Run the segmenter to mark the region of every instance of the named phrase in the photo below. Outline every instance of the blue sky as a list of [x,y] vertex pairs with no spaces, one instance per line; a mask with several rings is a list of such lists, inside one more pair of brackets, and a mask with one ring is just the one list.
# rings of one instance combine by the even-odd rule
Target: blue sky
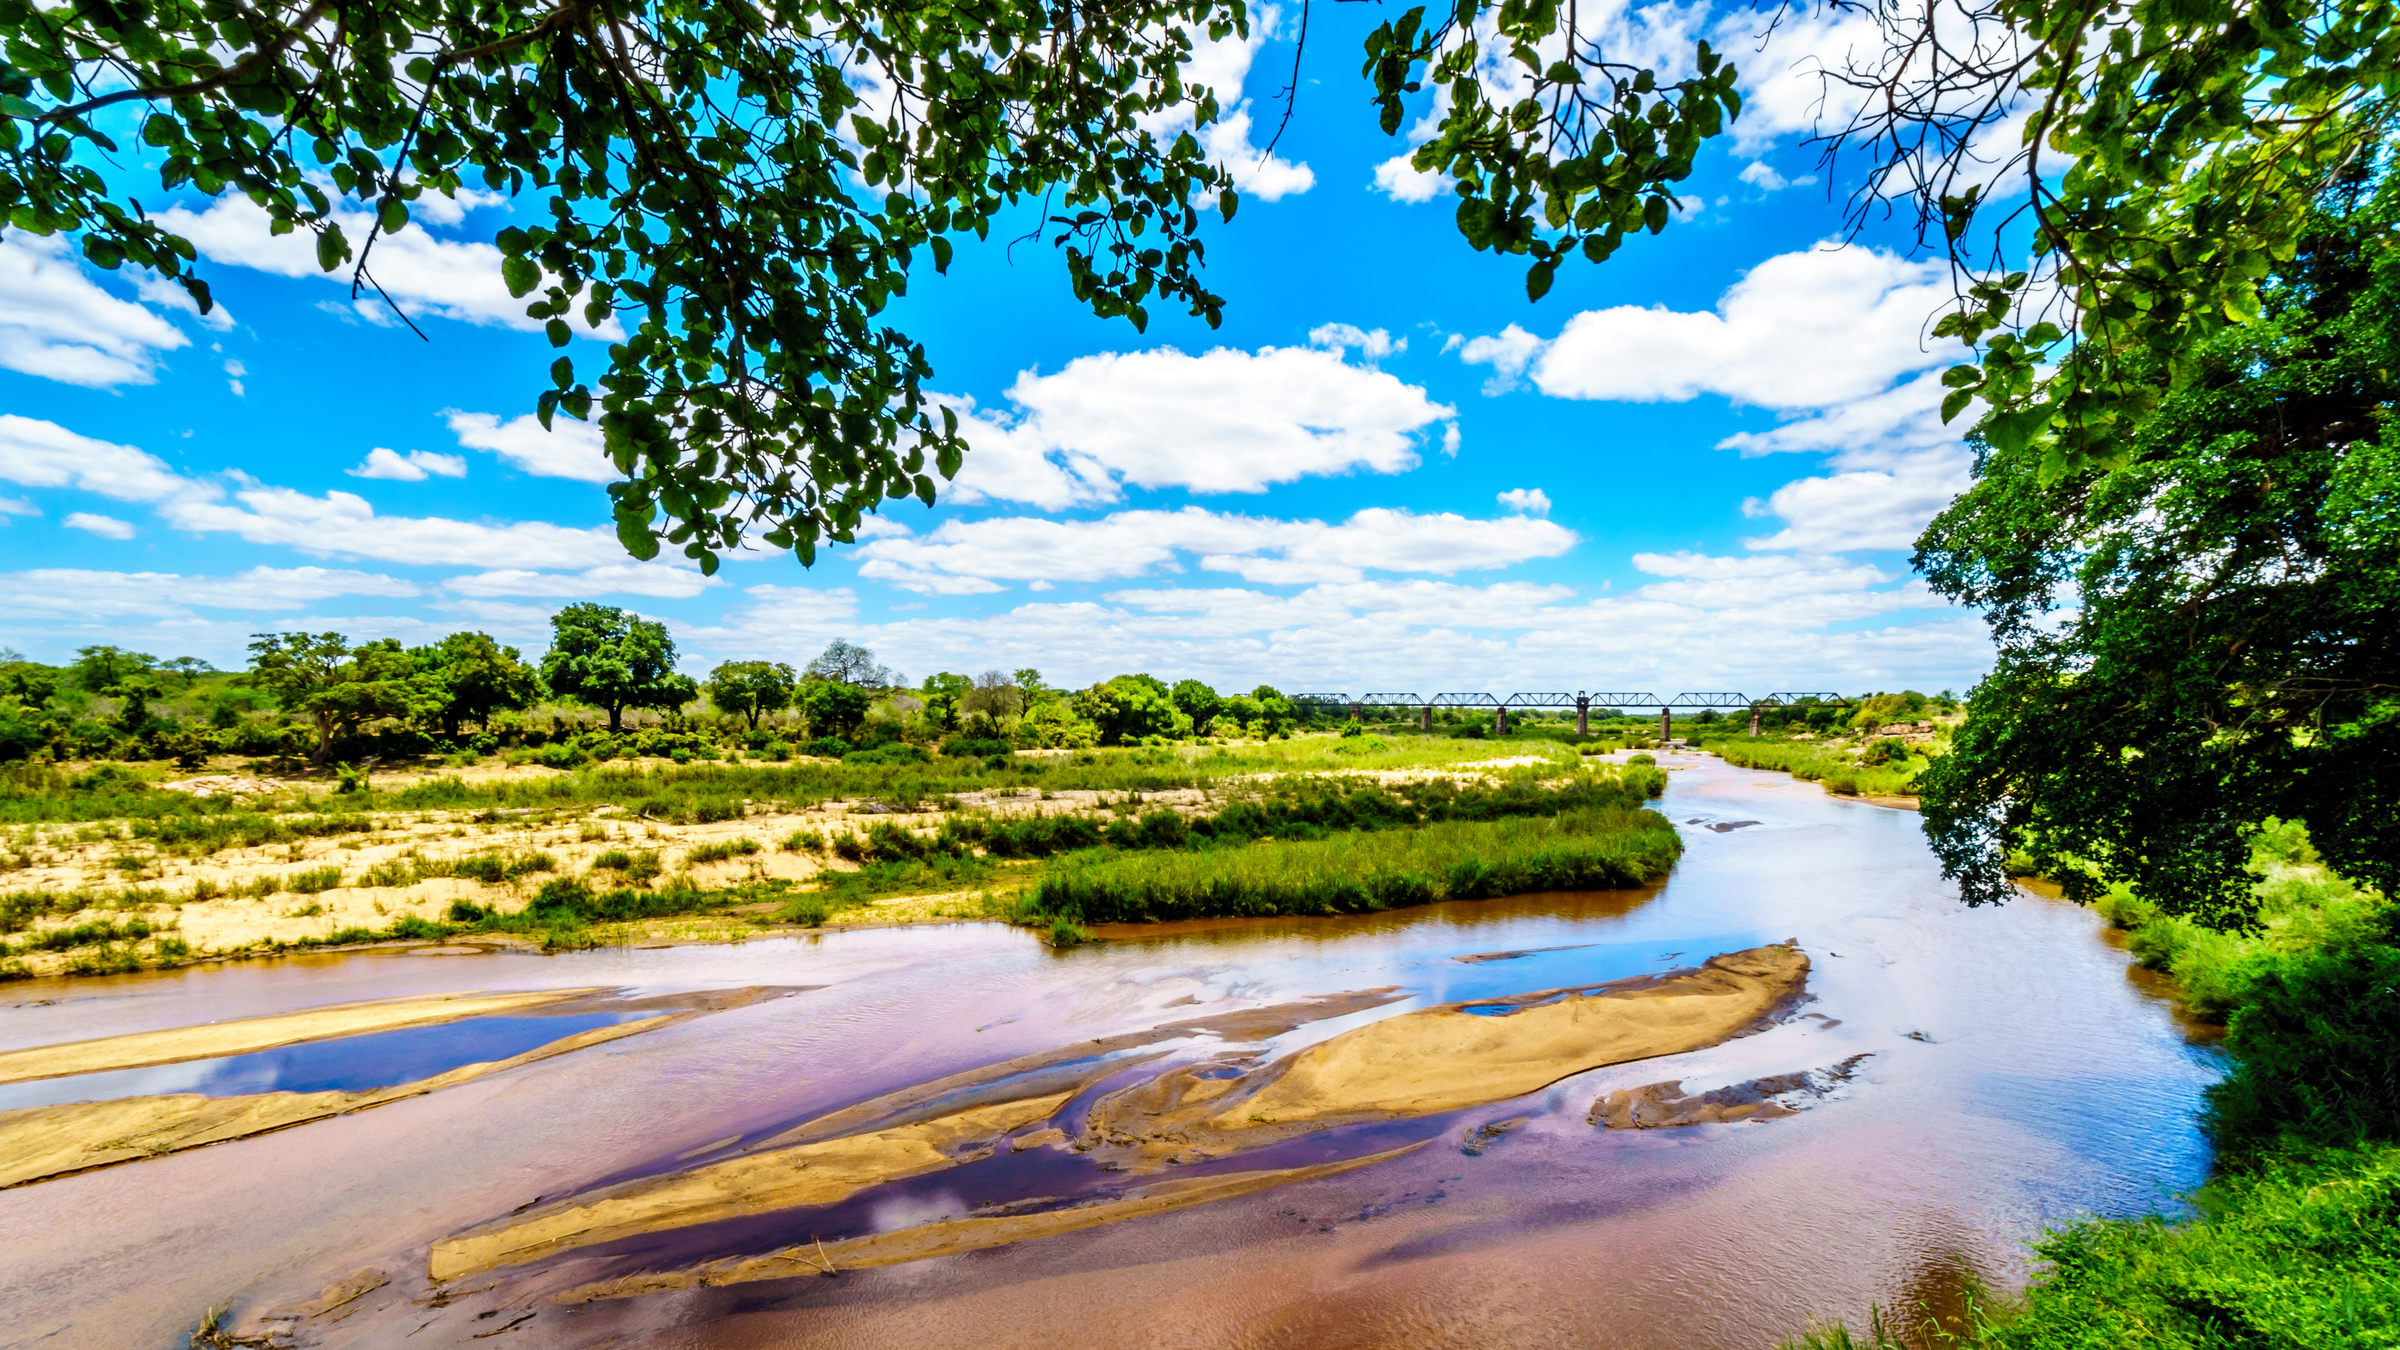
[[1453,230],[1450,194],[1404,168],[1410,134],[1381,136],[1355,70],[1369,7],[1318,9],[1292,124],[1270,161],[1259,157],[1293,54],[1275,37],[1203,51],[1201,75],[1246,100],[1208,143],[1249,185],[1237,220],[1208,229],[1210,282],[1229,302],[1222,328],[1162,312],[1145,335],[1080,310],[1046,244],[964,246],[946,278],[927,273],[891,313],[929,348],[941,393],[966,413],[975,451],[942,504],[894,503],[859,545],[822,552],[815,568],[769,553],[730,560],[718,575],[625,559],[606,527],[605,467],[588,437],[541,432],[528,416],[553,352],[501,286],[490,236],[510,218],[501,200],[421,203],[418,224],[378,245],[377,273],[432,340],[426,343],[313,267],[305,238],[273,239],[247,202],[142,197],[197,241],[221,310],[205,322],[167,286],[83,267],[61,241],[0,237],[0,642],[49,661],[95,641],[237,666],[251,632],[297,628],[420,641],[475,627],[538,653],[557,605],[592,598],[667,620],[696,671],[730,658],[805,660],[835,636],[865,643],[908,675],[1034,666],[1060,684],[1134,671],[1310,690],[1609,689],[1965,689],[1989,662],[1980,626],[1908,577],[1907,543],[1965,478],[1967,453],[1935,417],[1933,380],[1958,350],[1924,335],[1950,284],[1896,232],[1833,247],[1842,219],[1809,145],[1819,85],[1800,69],[1865,39],[1848,19],[1788,25],[1765,48],[1701,4],[1611,10],[1617,41],[1671,68],[1708,32],[1744,67],[1745,116],[1704,154],[1684,219],[1599,266],[1570,266],[1538,305],[1524,300],[1521,260],[1472,253]]

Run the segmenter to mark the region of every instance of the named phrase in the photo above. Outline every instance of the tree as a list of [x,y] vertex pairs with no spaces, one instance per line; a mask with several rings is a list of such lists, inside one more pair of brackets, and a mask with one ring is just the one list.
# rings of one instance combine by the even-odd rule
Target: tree
[[1137,741],[1148,736],[1189,737],[1192,721],[1177,710],[1164,683],[1144,674],[1122,675],[1090,687],[1075,697],[1073,711],[1098,729],[1101,744],[1114,745]]
[[662,622],[647,620],[613,607],[585,602],[568,605],[551,617],[554,640],[541,665],[542,680],[552,694],[606,710],[611,734],[622,731],[622,714],[628,709],[677,710],[699,697],[696,682],[675,672],[676,647]]
[[95,694],[106,694],[116,690],[126,679],[158,667],[157,659],[147,654],[126,651],[110,644],[79,647],[76,660],[70,668],[72,679],[78,687]]
[[975,677],[974,688],[965,695],[961,706],[969,716],[984,716],[994,721],[1022,714],[1025,706],[1024,691],[1012,676],[994,668]]
[[1189,717],[1194,734],[1205,735],[1222,705],[1222,700],[1211,687],[1196,679],[1185,679],[1175,684],[1170,692],[1170,698],[1178,710]]
[[870,691],[855,684],[822,678],[810,678],[799,688],[796,698],[796,704],[808,722],[811,731],[818,736],[852,737],[864,720],[875,698]]
[[962,713],[967,696],[974,690],[974,682],[970,677],[945,672],[926,677],[921,688],[927,718],[936,730],[945,731],[955,728]]
[[1253,689],[1250,696],[1259,706],[1258,718],[1261,736],[1274,736],[1286,734],[1297,718],[1296,710],[1290,701],[1275,688],[1263,684]]
[[789,665],[758,660],[723,662],[712,673],[705,686],[711,702],[720,712],[743,716],[751,730],[756,730],[761,716],[791,707],[794,698],[795,674]]
[[481,631],[450,634],[435,644],[410,650],[418,673],[426,714],[438,723],[445,738],[455,737],[461,723],[486,724],[496,713],[526,708],[540,696],[542,685],[539,675],[523,662],[516,648],[505,646]]
[[318,737],[310,762],[321,767],[336,736],[349,734],[377,718],[409,716],[419,706],[414,661],[395,639],[382,639],[352,648],[341,633],[256,634],[248,645],[252,658],[249,678],[253,685],[268,692],[284,710],[311,719]]
[[[596,416],[623,481],[612,485],[618,536],[637,558],[673,542],[708,571],[750,532],[809,561],[820,538],[849,542],[863,512],[905,495],[931,503],[964,454],[954,411],[934,402],[925,351],[885,314],[925,269],[946,270],[957,240],[1034,201],[1079,300],[1145,329],[1152,305],[1176,304],[1216,325],[1224,303],[1202,284],[1201,204],[1233,218],[1239,198],[1200,140],[1227,109],[1197,75],[1196,44],[1249,38],[1249,8],[1238,0],[1141,0],[1119,5],[745,6],[689,0],[630,0],[601,12],[548,0],[379,0],[369,9],[300,0],[235,16],[204,0],[6,6],[0,16],[10,67],[0,67],[0,219],[41,234],[76,232],[95,265],[155,268],[210,308],[193,244],[123,196],[122,152],[94,119],[117,104],[141,104],[140,155],[166,191],[244,192],[279,233],[311,233],[319,265],[371,290],[374,244],[409,225],[422,196],[492,188],[520,198],[529,223],[497,233],[504,281],[564,349],[576,320],[625,325],[597,378],[561,354],[534,404],[541,418]],[[1465,200],[1459,223],[1474,246],[1530,255],[1533,295],[1566,256],[1603,257],[1631,232],[1662,230],[1698,147],[1737,107],[1732,68],[1701,44],[1695,76],[1675,81],[1608,59],[1566,7],[1464,3],[1408,11],[1369,39],[1367,61],[1387,134],[1426,81],[1451,91],[1418,165],[1450,173]]]
[[892,671],[876,662],[871,650],[850,643],[843,639],[834,639],[820,655],[809,663],[804,672],[808,678],[837,681],[867,688],[885,688],[897,683]]
[[161,663],[158,669],[179,678],[187,690],[201,674],[213,673],[216,669],[212,663],[200,658],[189,656],[181,656]]
[[1974,486],[1927,528],[1915,560],[1937,591],[1983,611],[1999,649],[1996,670],[1974,690],[1950,754],[1921,776],[1927,834],[1970,904],[2007,898],[2003,853],[2020,850],[2077,901],[2124,882],[2169,913],[2232,929],[2254,921],[2249,839],[2268,818],[2302,819],[2329,864],[2390,894],[2400,882],[2400,514],[2400,246],[2393,241],[2400,191],[2362,168],[2270,280],[2259,322],[2216,334],[2191,380],[2123,436],[2129,458],[2113,471],[2092,465],[2045,483],[2040,446],[1983,444]]

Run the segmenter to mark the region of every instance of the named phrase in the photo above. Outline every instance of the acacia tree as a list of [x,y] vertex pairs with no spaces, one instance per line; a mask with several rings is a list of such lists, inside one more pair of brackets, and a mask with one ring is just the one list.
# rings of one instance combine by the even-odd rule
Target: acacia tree
[[712,673],[705,687],[710,700],[719,711],[745,717],[749,728],[756,731],[760,717],[792,706],[796,676],[787,664],[752,660],[721,663]]
[[541,678],[552,694],[605,709],[610,733],[620,732],[625,709],[677,710],[699,697],[696,682],[674,671],[676,648],[663,623],[644,619],[614,607],[579,601],[552,615],[553,643],[541,662]]
[[461,723],[487,724],[494,714],[528,707],[541,692],[541,677],[523,662],[516,648],[505,646],[481,631],[449,634],[438,643],[410,650],[423,691],[426,714],[439,724],[445,737],[455,737]]
[[341,633],[256,634],[248,646],[252,659],[249,682],[267,691],[284,710],[309,717],[318,736],[311,764],[322,766],[333,740],[379,718],[408,716],[418,709],[420,694],[414,661],[395,639],[376,640],[352,648]]
[[808,678],[826,680],[869,688],[886,688],[898,683],[898,679],[890,669],[878,663],[870,649],[836,638],[821,653],[807,665],[805,673]]

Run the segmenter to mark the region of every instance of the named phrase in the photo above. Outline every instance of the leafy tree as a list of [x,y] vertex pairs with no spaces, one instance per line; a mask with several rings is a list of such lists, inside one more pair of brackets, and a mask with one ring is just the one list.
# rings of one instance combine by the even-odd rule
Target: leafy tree
[[1297,710],[1289,700],[1272,686],[1263,685],[1255,687],[1250,696],[1259,707],[1258,719],[1263,736],[1277,736],[1286,734],[1297,719]]
[[808,678],[830,680],[871,688],[888,688],[897,682],[893,672],[876,662],[872,651],[837,638],[816,658],[809,663],[804,672]]
[[926,716],[936,731],[948,731],[957,725],[967,697],[974,689],[974,682],[970,677],[945,672],[926,677],[921,688]]
[[761,717],[793,706],[796,675],[787,664],[751,660],[721,663],[710,675],[705,687],[710,700],[720,712],[744,716],[750,729],[755,730]]
[[410,654],[418,672],[426,714],[438,723],[445,737],[455,737],[461,723],[486,724],[496,713],[526,708],[540,696],[542,685],[539,675],[523,662],[516,648],[505,646],[481,631],[450,634],[436,644],[412,649]]
[[1175,684],[1170,692],[1170,698],[1176,708],[1189,718],[1194,734],[1205,734],[1222,705],[1222,700],[1210,686],[1196,679],[1185,679]]
[[1218,713],[1219,718],[1235,725],[1241,734],[1264,735],[1263,709],[1258,699],[1246,694],[1235,694],[1224,699]]
[[807,720],[811,731],[819,737],[836,736],[847,738],[853,735],[864,721],[875,699],[872,692],[856,684],[823,678],[811,678],[801,685],[796,695],[796,705]]
[[2400,512],[2400,261],[2393,187],[2360,175],[2275,272],[2258,322],[2216,334],[2196,375],[2123,436],[2129,458],[2114,471],[2089,466],[2045,486],[2041,446],[1984,444],[1974,486],[1926,530],[1915,561],[1938,591],[1983,611],[1999,649],[1995,671],[1973,691],[1952,751],[1921,778],[1927,835],[1971,904],[2008,896],[2001,854],[2020,849],[2079,902],[2120,881],[2169,912],[2225,928],[2253,922],[2249,839],[2268,818],[2302,819],[2329,864],[2390,894],[2400,885]]
[[158,669],[179,678],[187,689],[203,674],[212,673],[216,670],[212,663],[200,658],[189,656],[181,656],[161,663]]
[[674,671],[675,645],[662,622],[643,619],[615,607],[586,602],[568,605],[551,617],[554,639],[541,664],[541,678],[552,694],[602,708],[608,713],[610,733],[622,731],[622,714],[628,709],[678,710],[698,698],[697,683]]
[[283,709],[311,719],[318,737],[310,762],[321,766],[336,736],[348,734],[377,718],[410,716],[420,705],[415,663],[395,639],[382,639],[352,648],[342,634],[257,634],[247,646],[252,656],[250,682],[269,693]]
[[112,645],[95,645],[80,648],[70,670],[74,683],[79,687],[94,694],[105,694],[113,691],[128,678],[156,668],[158,659],[147,654],[126,651]]
[[57,687],[57,673],[50,667],[19,659],[0,665],[0,697],[14,699],[31,708],[40,708],[55,694]]
[[1021,714],[1025,706],[1024,690],[1008,673],[995,669],[986,671],[976,677],[973,689],[966,694],[961,705],[967,714],[997,720]]
[[1190,733],[1192,721],[1177,710],[1163,682],[1144,674],[1122,675],[1092,686],[1074,699],[1075,713],[1098,729],[1101,745],[1126,744],[1150,736],[1187,737]]

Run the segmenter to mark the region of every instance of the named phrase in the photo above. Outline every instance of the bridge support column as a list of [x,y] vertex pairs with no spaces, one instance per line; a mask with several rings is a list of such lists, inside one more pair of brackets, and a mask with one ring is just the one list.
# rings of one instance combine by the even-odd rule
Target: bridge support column
[[1496,734],[1505,735],[1508,731],[1508,722],[1505,706],[1496,710]]
[[1351,721],[1359,721],[1361,714],[1361,705],[1354,701],[1350,706],[1349,716]]
[[1589,704],[1588,698],[1579,696],[1576,702],[1576,734],[1580,737],[1588,734],[1587,719]]
[[1663,750],[1665,742],[1672,738],[1672,714],[1671,709],[1662,707],[1661,714],[1659,739]]
[[1750,711],[1749,736],[1756,739],[1760,734],[1760,728],[1761,714],[1758,706],[1753,705]]
[[1431,728],[1431,718],[1432,708],[1429,703],[1420,709],[1420,730],[1429,732]]

